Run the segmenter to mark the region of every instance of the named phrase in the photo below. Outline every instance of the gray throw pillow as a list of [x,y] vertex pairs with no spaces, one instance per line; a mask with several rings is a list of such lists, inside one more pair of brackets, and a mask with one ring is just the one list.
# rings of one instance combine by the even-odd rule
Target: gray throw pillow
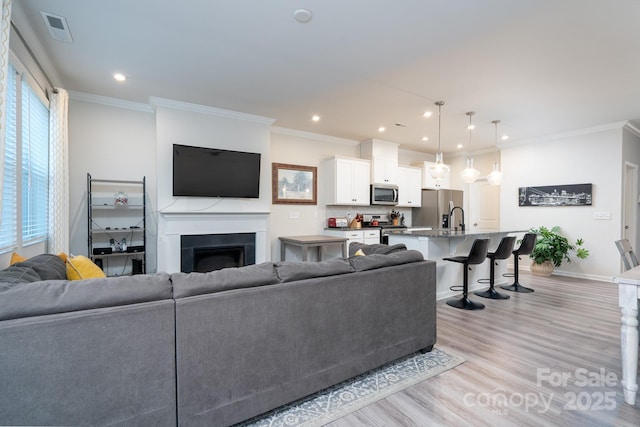
[[349,256],[354,256],[357,251],[361,249],[365,255],[378,254],[387,254],[405,250],[408,248],[403,244],[388,245],[382,244],[366,244],[358,242],[352,242],[349,246]]
[[34,269],[28,266],[22,266],[15,264],[5,269],[0,272],[0,283],[7,287],[11,284],[24,283],[35,282],[41,280],[39,276]]
[[20,262],[13,265],[18,266],[23,266],[32,268],[34,270],[41,280],[66,280],[66,266],[63,260],[59,256],[51,254],[41,254]]

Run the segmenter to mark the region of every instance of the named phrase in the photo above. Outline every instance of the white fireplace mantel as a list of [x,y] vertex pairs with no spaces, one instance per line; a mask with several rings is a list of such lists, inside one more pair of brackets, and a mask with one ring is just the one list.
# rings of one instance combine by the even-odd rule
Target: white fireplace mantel
[[199,212],[170,212],[164,211],[159,213],[158,234],[158,271],[171,273],[180,271],[180,235],[212,234],[249,233],[256,233],[256,264],[270,260],[269,247],[267,242],[269,219],[270,212],[249,212],[227,213]]

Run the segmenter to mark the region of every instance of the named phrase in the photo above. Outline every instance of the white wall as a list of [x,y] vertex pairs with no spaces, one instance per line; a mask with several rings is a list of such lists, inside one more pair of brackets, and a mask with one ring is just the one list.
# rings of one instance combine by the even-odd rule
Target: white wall
[[[86,101],[93,98],[71,94],[69,106],[69,165],[70,197],[70,253],[87,255],[87,172],[94,178],[105,179],[140,180],[146,176],[147,190],[147,247],[155,248],[157,229],[153,214],[156,204],[156,155],[155,120],[152,111],[148,106],[120,101],[106,105],[107,99],[96,97],[94,102]],[[147,252],[147,271],[155,271],[156,261],[155,251],[151,250]]]
[[[505,145],[501,154],[501,167],[504,173],[504,181],[501,187],[501,229],[528,229],[541,226],[551,227],[557,225],[572,243],[578,238],[583,238],[585,246],[591,253],[588,259],[565,263],[557,270],[560,274],[597,277],[606,281],[618,272],[619,256],[614,245],[620,234],[622,127],[618,125],[588,130],[514,146]],[[518,187],[572,184],[593,183],[593,206],[561,207],[518,207]],[[594,220],[594,212],[611,212],[611,220]],[[527,266],[528,262],[523,262],[521,266]]]

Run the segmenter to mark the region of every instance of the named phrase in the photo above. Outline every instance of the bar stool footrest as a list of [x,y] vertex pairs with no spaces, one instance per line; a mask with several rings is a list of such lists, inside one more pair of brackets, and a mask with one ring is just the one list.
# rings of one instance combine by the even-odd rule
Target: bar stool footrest
[[453,285],[449,288],[451,291],[460,292],[464,291],[464,285]]

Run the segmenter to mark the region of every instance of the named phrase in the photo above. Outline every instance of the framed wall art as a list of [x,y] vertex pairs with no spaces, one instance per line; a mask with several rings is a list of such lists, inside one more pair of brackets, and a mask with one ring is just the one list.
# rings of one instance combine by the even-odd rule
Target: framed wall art
[[317,205],[317,167],[296,165],[277,163],[272,163],[272,204],[302,204]]
[[592,184],[587,184],[556,185],[546,186],[524,187],[519,187],[519,206],[590,206],[592,203]]

